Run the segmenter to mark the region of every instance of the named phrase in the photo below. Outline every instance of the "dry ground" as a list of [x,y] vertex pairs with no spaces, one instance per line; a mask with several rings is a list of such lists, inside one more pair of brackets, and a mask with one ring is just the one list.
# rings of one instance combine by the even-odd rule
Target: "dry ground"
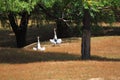
[[0,80],[120,80],[120,36],[106,36],[104,37],[93,37],[91,40],[91,56],[92,54],[91,60],[87,60],[85,61],[81,60],[80,55],[81,55],[80,50],[81,40],[80,38],[76,38],[64,39],[62,44],[59,46],[52,46],[49,42],[41,43],[43,44],[41,45],[46,47],[46,51],[44,52],[37,51],[33,51],[32,48],[36,44],[32,44],[28,46],[27,45],[24,49],[8,48],[0,48]]

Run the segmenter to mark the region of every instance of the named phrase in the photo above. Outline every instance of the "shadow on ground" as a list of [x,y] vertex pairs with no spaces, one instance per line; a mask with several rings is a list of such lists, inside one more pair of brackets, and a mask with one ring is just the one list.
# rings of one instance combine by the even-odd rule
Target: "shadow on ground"
[[110,58],[106,57],[98,56],[93,55],[91,58],[91,60],[96,61],[112,61],[119,62],[120,60],[120,58]]
[[12,64],[17,63],[26,63],[37,62],[52,61],[64,61],[75,60],[79,60],[79,56],[77,55],[72,55],[65,53],[58,53],[46,52],[32,51],[27,51],[20,49],[14,49],[10,48],[12,49],[0,49],[0,63],[12,63],[10,64],[14,63]]
[[[49,52],[43,52],[35,51],[37,52],[33,51],[26,51],[22,49],[0,49],[0,63],[4,63],[17,64],[28,63],[37,62],[56,61],[74,61],[78,60],[76,61],[80,60],[82,61],[80,57],[80,55],[76,55],[65,53],[57,53],[53,52],[55,53]],[[92,55],[91,60],[98,61],[116,61],[116,62],[120,61],[120,58],[110,58],[97,56],[93,56]]]

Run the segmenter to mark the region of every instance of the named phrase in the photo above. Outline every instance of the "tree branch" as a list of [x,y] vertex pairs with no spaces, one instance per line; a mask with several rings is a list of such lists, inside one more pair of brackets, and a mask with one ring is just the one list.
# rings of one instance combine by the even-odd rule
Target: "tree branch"
[[67,24],[69,24],[67,22],[70,20],[65,20],[64,18],[60,18],[53,15],[52,14],[52,13],[45,9],[47,8],[43,7],[45,6],[43,5],[39,3],[39,4],[36,5],[43,10],[41,11],[43,12],[49,17],[55,20],[60,20],[64,22]]
[[15,17],[13,13],[10,12],[8,15],[8,18],[11,26],[14,32],[16,33],[17,28],[18,30],[18,25],[16,23]]
[[22,16],[20,24],[20,27],[24,30],[26,30],[28,24],[29,16],[27,12],[24,12],[20,15]]
[[49,12],[47,11],[45,7],[41,4],[40,3],[38,4],[39,8],[43,9],[42,10],[47,16],[56,20],[59,19],[59,18],[53,15]]

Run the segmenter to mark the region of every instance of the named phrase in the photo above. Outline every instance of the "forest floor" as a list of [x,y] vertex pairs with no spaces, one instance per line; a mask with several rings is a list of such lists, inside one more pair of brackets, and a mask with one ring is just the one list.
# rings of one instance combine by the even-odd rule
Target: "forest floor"
[[21,49],[13,48],[7,48],[1,47],[0,50],[0,80],[120,80],[120,36],[105,36],[103,37],[92,37],[91,40],[91,59],[89,60],[81,60],[81,51],[80,53],[81,47],[81,38],[75,38],[63,39],[63,43],[61,45],[57,46],[53,46],[48,42],[41,43],[43,44],[41,45],[46,47],[46,49],[44,52],[38,51],[33,51],[32,49],[35,45],[37,43],[34,43],[25,47]]
[[[43,27],[35,29],[36,28],[31,27],[28,31],[27,39],[28,43],[28,45],[23,48],[17,49],[19,48],[15,48],[16,44],[15,43],[15,36],[12,31],[8,30],[0,30],[0,80],[120,80],[120,27],[116,27],[107,29],[107,26],[105,29],[105,33],[108,35],[97,36],[91,37],[91,59],[89,60],[82,60],[81,57],[81,37],[63,38],[61,39],[63,40],[62,44],[55,46],[52,45],[47,39],[53,38],[50,36],[53,36],[51,31],[48,31],[47,28],[42,32],[43,30],[42,29]],[[44,38],[48,41],[41,42],[41,45],[45,47],[47,49],[43,52],[39,51],[34,51],[32,48],[36,46],[36,43],[38,34],[40,35],[40,39],[46,37]],[[52,31],[54,29],[50,27],[49,27]],[[47,35],[46,32],[46,30],[47,31]]]

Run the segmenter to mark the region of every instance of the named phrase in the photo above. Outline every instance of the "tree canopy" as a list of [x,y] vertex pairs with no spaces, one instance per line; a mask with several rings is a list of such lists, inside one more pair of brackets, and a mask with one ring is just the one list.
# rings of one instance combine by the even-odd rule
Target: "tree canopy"
[[0,3],[1,4],[0,7],[1,11],[4,12],[11,12],[9,11],[18,13],[24,11],[28,11],[29,12],[33,10],[35,5],[36,5],[37,1],[38,0],[1,0]]
[[[99,17],[107,17],[108,18],[109,19],[105,21],[112,21],[109,18],[109,16],[112,20],[114,16],[113,17],[114,12],[113,9],[119,9],[120,5],[120,0],[48,0],[50,1],[46,0],[0,0],[0,13],[6,13],[10,12],[19,13],[25,11],[29,12],[28,13],[32,12],[38,3],[39,3],[43,4],[45,8],[49,8],[48,9],[53,11],[54,9],[54,12],[55,16],[59,16],[58,17],[62,16],[62,11],[66,17],[70,19],[70,18],[72,19],[80,17],[78,20],[81,18],[82,18],[83,14],[83,8],[85,9],[89,9],[90,13],[90,16],[91,14],[92,18],[94,18],[99,15]],[[107,16],[103,16],[107,13],[109,14]],[[103,19],[103,18],[99,18],[102,19]],[[106,18],[104,18],[105,20]]]

